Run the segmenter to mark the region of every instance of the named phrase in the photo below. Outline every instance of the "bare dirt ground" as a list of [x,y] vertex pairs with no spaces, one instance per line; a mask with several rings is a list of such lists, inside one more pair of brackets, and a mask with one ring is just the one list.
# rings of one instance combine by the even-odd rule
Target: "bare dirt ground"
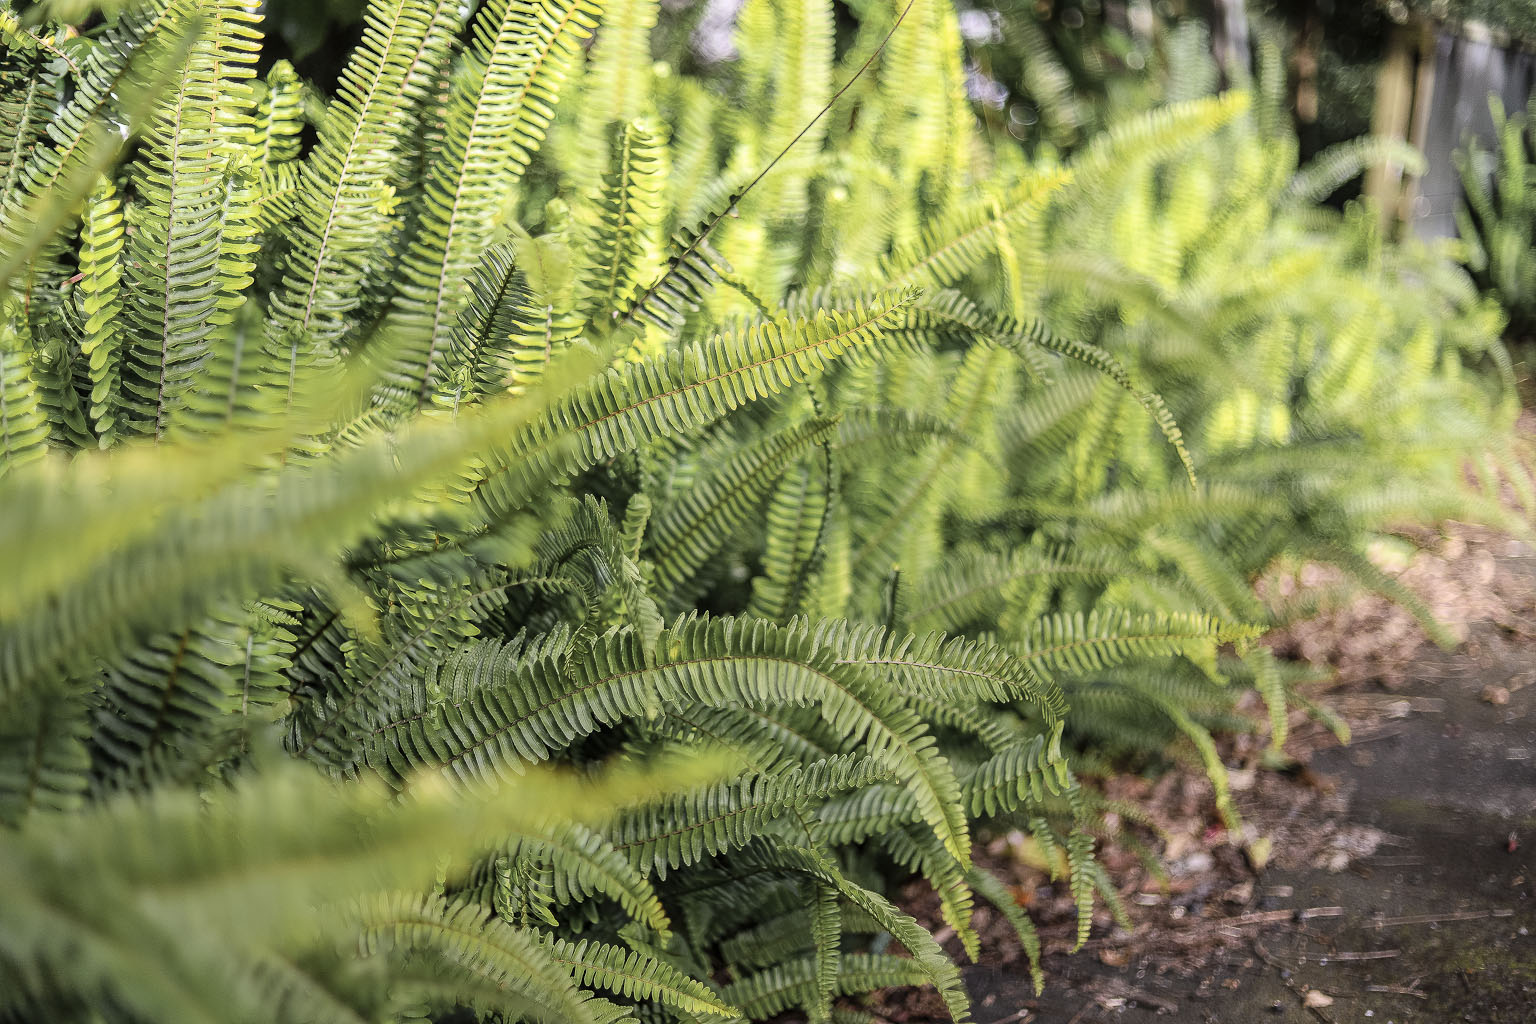
[[[985,855],[1042,925],[1048,987],[1035,996],[1018,946],[1001,920],[978,907],[984,950],[980,963],[964,969],[978,1024],[1133,1022],[1153,1019],[1228,1024],[1464,1022],[1490,1024],[1536,1021],[1536,685],[1536,553],[1515,541],[1469,528],[1418,538],[1425,546],[1401,575],[1463,642],[1452,652],[1431,645],[1409,614],[1371,597],[1271,639],[1278,652],[1335,666],[1338,678],[1313,697],[1347,721],[1354,736],[1345,747],[1319,722],[1296,712],[1286,750],[1295,764],[1284,773],[1261,768],[1264,737],[1230,739],[1223,750],[1248,836],[1233,836],[1220,826],[1208,783],[1196,767],[1155,779],[1117,778],[1107,792],[1148,809],[1156,831],[1143,833],[1170,867],[1166,879],[1151,875],[1132,852],[1111,842],[1099,850],[1132,917],[1129,931],[1101,912],[1085,950],[1068,956],[1074,922],[1064,887],[1031,866],[1018,836],[992,836]],[[889,992],[869,1008],[897,1023],[945,1019],[929,994]],[[913,887],[907,905],[937,928],[929,895]],[[1272,854],[1253,856],[1255,836],[1269,838]]]

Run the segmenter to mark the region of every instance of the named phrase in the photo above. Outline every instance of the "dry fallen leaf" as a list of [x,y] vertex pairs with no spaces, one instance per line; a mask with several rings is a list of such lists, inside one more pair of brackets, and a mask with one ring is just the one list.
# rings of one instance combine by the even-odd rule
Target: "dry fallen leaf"
[[1273,841],[1268,837],[1259,837],[1250,842],[1245,850],[1249,863],[1255,872],[1263,872],[1273,851]]

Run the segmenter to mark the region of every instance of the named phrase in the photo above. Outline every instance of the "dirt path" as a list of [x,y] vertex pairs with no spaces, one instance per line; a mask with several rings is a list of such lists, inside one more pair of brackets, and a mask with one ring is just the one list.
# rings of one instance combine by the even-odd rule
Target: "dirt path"
[[[1129,933],[1103,920],[1083,953],[1048,955],[1046,994],[1034,997],[1015,950],[993,948],[965,972],[979,1024],[1082,1024],[1171,1020],[1211,1024],[1310,1024],[1442,1022],[1517,1024],[1536,1020],[1536,684],[1536,557],[1505,539],[1453,537],[1417,580],[1420,590],[1467,638],[1455,652],[1444,652],[1418,641],[1398,616],[1374,606],[1323,627],[1310,639],[1341,653],[1343,681],[1326,700],[1356,727],[1352,744],[1343,747],[1314,728],[1299,741],[1305,768],[1288,776],[1239,769],[1243,815],[1274,841],[1274,863],[1255,873],[1225,836],[1214,835],[1196,775],[1160,784],[1194,790],[1164,853],[1174,869],[1166,883],[1131,876],[1123,890],[1137,924]],[[921,1003],[880,1008],[892,1020],[927,1020]],[[1156,791],[1149,802],[1174,807],[1180,802]],[[1228,762],[1245,763],[1241,747]]]
[[1196,1022],[1446,1022],[1521,1024],[1536,1020],[1536,738],[1536,686],[1518,687],[1503,705],[1484,701],[1483,688],[1518,682],[1536,667],[1536,644],[1502,644],[1501,656],[1437,655],[1424,659],[1422,676],[1436,684],[1420,696],[1429,712],[1410,713],[1373,736],[1315,754],[1311,768],[1349,791],[1348,816],[1361,857],[1340,849],[1341,871],[1324,867],[1267,870],[1257,882],[1257,907],[1241,917],[1286,916],[1219,952],[1200,975],[1159,968],[1151,958],[1117,968],[1091,957],[1051,957],[1049,992],[1036,1001],[1012,969],[977,965],[966,971],[982,1024],[1021,1021],[1137,1021],[1157,1018]]

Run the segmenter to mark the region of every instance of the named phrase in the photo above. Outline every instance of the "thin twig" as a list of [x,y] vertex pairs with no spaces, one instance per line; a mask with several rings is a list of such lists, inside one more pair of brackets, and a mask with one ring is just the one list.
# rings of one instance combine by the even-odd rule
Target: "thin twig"
[[1427,994],[1413,987],[1388,985],[1367,985],[1365,991],[1369,993],[1382,994],[1390,994],[1411,996],[1422,1000],[1428,998]]
[[1342,952],[1318,954],[1298,953],[1293,955],[1300,961],[1324,964],[1335,961],[1350,962],[1389,959],[1401,956],[1401,950],[1393,949],[1391,950],[1352,952]]
[[1367,923],[1372,927],[1378,929],[1390,927],[1468,921],[1492,918],[1505,918],[1513,916],[1513,910],[1508,908],[1486,910],[1405,916],[1377,919]]
[[994,1020],[989,1024],[1016,1024],[1027,1024],[1030,1018],[1032,1011],[1026,1007],[1018,1010],[1004,1017]]

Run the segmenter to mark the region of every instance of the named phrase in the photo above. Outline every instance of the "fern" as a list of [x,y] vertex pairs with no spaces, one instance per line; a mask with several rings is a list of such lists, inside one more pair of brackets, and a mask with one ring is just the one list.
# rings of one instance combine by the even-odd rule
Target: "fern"
[[679,61],[680,37],[652,0],[489,0],[470,9],[429,0],[372,0],[335,90],[317,89],[241,0],[169,0],[67,25],[0,11],[0,279],[0,564],[0,875],[13,898],[0,905],[0,1016],[19,1019],[376,1020],[468,1013],[485,1020],[862,1019],[846,999],[886,985],[931,984],[957,1021],[969,1011],[957,966],[880,888],[918,875],[970,958],[981,953],[975,898],[997,903],[1039,971],[1031,922],[970,856],[979,819],[1030,830],[1075,903],[1080,942],[1115,894],[1093,852],[1103,802],[1073,772],[1148,750],[1189,752],[1224,790],[1215,732],[1244,725],[1239,696],[1259,690],[1277,746],[1307,676],[1252,641],[1300,612],[1254,582],[1310,558],[1417,607],[1363,552],[1393,523],[1501,515],[1466,486],[1463,465],[1527,498],[1493,307],[1436,254],[1383,240],[1371,216],[1323,212],[1308,197],[1353,165],[1347,150],[1304,170],[1278,122],[1273,66],[1256,80],[1269,94],[1202,97],[1197,36],[1170,39],[1174,103],[1120,117],[1039,58],[1028,77],[1062,151],[1030,153],[973,123],[957,13],[945,3],[843,10],[819,0],[742,8],[731,62]]
[[492,239],[499,206],[508,189],[515,187],[543,138],[568,67],[582,40],[589,36],[601,7],[590,0],[563,0],[553,8],[521,0],[498,0],[483,7],[471,27],[472,42],[467,72],[457,79],[446,103],[444,149],[423,186],[419,226],[400,267],[403,278],[385,328],[400,335],[403,347],[395,353],[385,382],[393,401],[411,401],[419,410],[438,388],[439,361],[466,300],[465,281],[480,253]]
[[155,113],[143,158],[135,165],[134,186],[144,198],[147,217],[127,246],[130,288],[125,313],[130,330],[124,354],[125,416],[135,430],[162,438],[191,390],[192,378],[231,321],[248,282],[251,231],[246,226],[239,180],[244,171],[232,160],[234,147],[252,130],[254,104],[247,81],[253,74],[259,38],[257,17],[235,0],[212,0],[196,12],[206,16],[208,27],[196,41],[177,83]]

